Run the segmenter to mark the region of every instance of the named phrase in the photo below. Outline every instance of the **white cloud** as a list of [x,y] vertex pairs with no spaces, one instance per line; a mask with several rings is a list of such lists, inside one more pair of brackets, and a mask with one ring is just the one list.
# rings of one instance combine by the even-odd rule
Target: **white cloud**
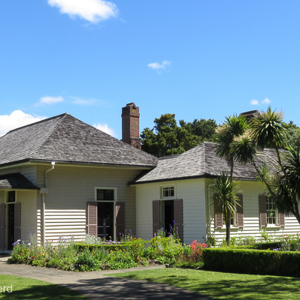
[[25,113],[20,110],[15,110],[9,115],[0,115],[0,135],[2,135],[13,129],[24,126],[25,125],[39,121],[46,118],[46,117],[39,116],[35,116],[28,114]]
[[65,13],[72,17],[78,16],[81,18],[93,23],[96,23],[100,21],[105,20],[109,18],[117,16],[118,12],[117,6],[111,2],[103,0],[48,0],[48,4],[53,7],[58,7],[61,13]]
[[257,105],[258,106],[259,105],[259,101],[254,99],[250,101],[250,104],[253,105]]
[[59,96],[55,97],[49,96],[44,96],[46,97],[41,97],[39,102],[35,105],[38,106],[45,105],[49,105],[62,102],[66,100],[63,97]]
[[95,99],[87,99],[75,98],[75,100],[71,102],[73,103],[71,104],[82,105],[93,105],[97,103],[98,101]]
[[116,135],[113,129],[109,128],[108,125],[109,124],[101,124],[97,123],[99,124],[93,124],[93,128],[94,127],[112,136],[116,137]]
[[149,68],[159,71],[163,69],[166,69],[167,66],[171,65],[171,62],[166,60],[165,60],[163,61],[162,62],[162,63],[155,62],[153,63],[149,63],[148,66]]
[[271,100],[267,98],[266,98],[261,102],[264,104],[270,104],[271,102]]

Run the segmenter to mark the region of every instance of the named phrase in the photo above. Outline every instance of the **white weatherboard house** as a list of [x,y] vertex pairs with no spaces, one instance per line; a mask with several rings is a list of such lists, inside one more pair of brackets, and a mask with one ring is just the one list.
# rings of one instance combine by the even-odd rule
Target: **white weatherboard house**
[[[118,140],[67,114],[54,117],[10,131],[0,139],[0,251],[11,249],[13,242],[19,239],[27,241],[30,233],[36,233],[40,243],[47,241],[56,241],[61,237],[72,236],[77,240],[83,239],[86,233],[107,238],[118,239],[120,233],[131,230],[138,237],[150,239],[156,230],[163,227],[169,230],[169,225],[175,226],[184,242],[189,243],[196,239],[202,241],[205,237],[213,234],[219,241],[225,237],[225,230],[222,217],[211,203],[210,185],[214,177],[218,176],[222,170],[229,170],[227,163],[215,155],[212,143],[206,142],[180,155],[158,159],[140,150],[139,129],[139,110],[133,102],[122,109],[123,142]],[[255,174],[251,167],[237,164],[234,176],[240,180],[242,206],[233,218],[231,236],[245,235],[260,236],[261,229],[266,229],[269,234],[278,235],[299,231],[300,227],[295,218],[278,213],[270,201],[263,195],[264,189],[262,185],[254,180]],[[272,155],[272,150],[260,154],[262,160]]]

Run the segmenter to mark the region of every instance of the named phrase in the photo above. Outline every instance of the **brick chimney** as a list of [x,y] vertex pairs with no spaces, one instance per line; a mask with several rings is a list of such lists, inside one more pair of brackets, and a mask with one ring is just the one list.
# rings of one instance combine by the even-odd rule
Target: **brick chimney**
[[122,109],[122,141],[131,145],[139,149],[141,149],[141,140],[139,137],[139,107],[136,106],[134,102],[130,103],[129,103],[124,107]]
[[246,120],[249,121],[253,119],[253,118],[258,116],[259,115],[259,111],[257,110],[251,110],[253,111],[249,111],[241,113],[240,115],[244,115],[242,116],[246,117]]

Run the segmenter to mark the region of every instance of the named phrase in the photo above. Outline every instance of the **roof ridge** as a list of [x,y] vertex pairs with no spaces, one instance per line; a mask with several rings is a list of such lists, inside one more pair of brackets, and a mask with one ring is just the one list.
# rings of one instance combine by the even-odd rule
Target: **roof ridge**
[[16,128],[9,131],[4,135],[6,135],[10,133],[18,130],[21,129],[28,127],[44,122],[48,121],[52,119],[58,118],[69,114],[67,113],[62,113],[64,114],[57,115],[52,117],[46,118],[42,120],[32,123]]

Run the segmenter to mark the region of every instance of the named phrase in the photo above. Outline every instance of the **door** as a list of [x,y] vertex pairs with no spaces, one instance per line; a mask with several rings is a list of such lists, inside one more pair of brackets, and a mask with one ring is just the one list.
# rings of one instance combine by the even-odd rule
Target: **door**
[[163,201],[162,210],[163,208],[163,213],[161,214],[163,218],[162,222],[163,226],[163,227],[167,232],[169,234],[174,226],[174,201],[172,200],[166,200],[168,201]]
[[108,240],[112,239],[112,241],[115,237],[114,222],[114,207],[115,203],[113,202],[98,202],[98,236],[102,239]]
[[7,205],[7,250],[12,250],[13,246],[12,245],[15,241],[14,229],[15,219],[15,210],[14,208],[15,204],[11,204]]

